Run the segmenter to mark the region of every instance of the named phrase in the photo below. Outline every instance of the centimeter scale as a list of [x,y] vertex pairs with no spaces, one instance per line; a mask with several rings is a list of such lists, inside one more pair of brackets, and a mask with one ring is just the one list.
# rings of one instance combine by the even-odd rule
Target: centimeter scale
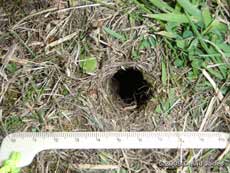
[[226,133],[218,132],[38,132],[40,133],[32,132],[24,132],[18,133],[11,134],[4,138],[0,150],[0,166],[4,160],[8,159],[12,152],[20,152],[22,156],[20,161],[17,167],[23,167],[29,165],[32,161],[36,154],[44,150],[61,149],[223,149],[227,147],[230,143],[230,134]]

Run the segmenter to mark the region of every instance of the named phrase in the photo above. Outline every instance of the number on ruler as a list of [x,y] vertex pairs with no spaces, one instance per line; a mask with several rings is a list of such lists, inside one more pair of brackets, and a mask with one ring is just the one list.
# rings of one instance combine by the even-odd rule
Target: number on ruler
[[120,142],[121,142],[121,138],[117,138],[117,141]]

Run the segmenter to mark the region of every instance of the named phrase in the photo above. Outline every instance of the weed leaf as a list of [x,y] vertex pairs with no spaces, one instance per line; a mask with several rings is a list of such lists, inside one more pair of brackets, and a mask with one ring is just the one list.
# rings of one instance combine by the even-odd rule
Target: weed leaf
[[158,8],[165,12],[170,11],[170,12],[174,10],[173,8],[168,5],[168,4],[161,0],[150,0],[151,3]]
[[227,26],[225,24],[218,22],[220,21],[215,20],[213,21],[212,21],[208,27],[204,30],[202,34],[204,34],[217,31],[220,32],[224,33],[227,32]]
[[186,44],[186,40],[176,40],[176,43],[177,47],[182,48],[180,49],[184,49]]
[[153,18],[159,20],[170,22],[174,22],[179,24],[182,23],[189,23],[189,22],[186,16],[183,14],[167,13],[161,13],[157,14],[149,14],[148,17]]
[[188,0],[177,0],[177,1],[190,15],[195,17],[200,20],[201,20],[201,11],[196,7]]
[[84,73],[88,74],[92,74],[95,73],[95,72],[97,68],[97,61],[95,57],[87,57],[84,59],[80,60],[80,66]]
[[202,13],[203,22],[204,22],[206,29],[212,21],[212,18],[208,7],[204,7],[206,8],[203,8]]

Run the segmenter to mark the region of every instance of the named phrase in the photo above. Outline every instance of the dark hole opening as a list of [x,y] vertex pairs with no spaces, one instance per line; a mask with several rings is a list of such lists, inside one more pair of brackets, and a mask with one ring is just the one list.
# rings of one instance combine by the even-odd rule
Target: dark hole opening
[[134,68],[129,68],[127,69],[122,69],[115,73],[112,79],[113,83],[113,86],[111,87],[116,87],[116,89],[115,91],[123,101],[124,103],[129,104],[135,103],[137,106],[138,107],[139,107],[145,104],[150,98],[152,94],[151,87],[151,86],[144,78],[142,72]]

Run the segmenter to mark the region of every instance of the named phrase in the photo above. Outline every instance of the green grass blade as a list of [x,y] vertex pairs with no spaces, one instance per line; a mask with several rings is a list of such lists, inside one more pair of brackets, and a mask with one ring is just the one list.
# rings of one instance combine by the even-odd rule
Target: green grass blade
[[157,20],[165,21],[170,22],[175,22],[179,24],[182,23],[189,23],[189,21],[186,16],[182,14],[168,13],[161,13],[157,14],[152,14],[148,15],[148,17],[153,18]]
[[155,6],[161,10],[165,12],[169,12],[167,11],[172,12],[174,9],[173,8],[168,5],[168,4],[161,0],[150,0],[151,3]]
[[157,32],[156,34],[169,38],[175,38],[175,39],[180,37],[176,34],[176,33],[164,31],[159,31],[161,32]]
[[[211,68],[209,68],[207,69],[210,74],[219,79],[222,80],[224,79],[223,75],[220,74],[222,73],[218,73],[220,72],[216,70]],[[219,67],[220,67],[220,66],[219,65]]]
[[114,31],[107,27],[104,27],[104,31],[110,35],[114,38],[115,38],[121,41],[125,41],[126,40],[125,36],[121,34]]
[[230,53],[230,44],[222,43],[221,44],[217,44],[218,47],[224,51],[224,53]]
[[201,45],[207,53],[210,53],[208,47],[204,41],[201,34],[200,34],[195,25],[192,21],[191,19],[191,15],[190,17],[187,12],[185,12],[188,20],[191,26],[193,31],[196,35]]
[[141,3],[137,0],[132,0],[138,7],[144,11],[149,14],[153,14],[152,13],[149,9],[145,7],[145,5]]
[[164,61],[162,61],[162,78],[161,76],[162,81],[162,85],[165,86],[167,85],[167,72],[166,63],[165,65]]
[[[199,54],[196,56],[205,57],[219,57],[223,56],[219,53],[213,53],[211,54]],[[228,53],[224,52],[225,57],[230,58],[230,51],[229,53],[227,52]]]
[[188,0],[177,0],[177,1],[190,15],[195,17],[200,20],[201,20],[201,11],[194,5]]
[[[202,36],[197,29],[195,25],[192,21],[190,17],[186,11],[185,12],[187,17],[194,33],[196,34],[197,38],[199,41],[204,50],[209,54],[211,54],[211,51],[209,49]],[[226,77],[225,71],[222,67],[219,66],[218,68],[224,77],[225,75]],[[217,73],[211,73],[220,79],[222,80],[224,78],[219,76],[221,76],[221,74],[217,75]],[[212,61],[215,63],[220,63],[216,61],[215,57],[211,57]]]
[[202,11],[202,15],[203,21],[205,25],[205,28],[207,28],[212,21],[212,19],[211,14],[208,7],[204,7]]
[[36,55],[33,51],[24,41],[15,31],[11,30],[10,29],[10,34],[19,41],[22,45],[23,46],[26,48],[33,58],[36,58]]

